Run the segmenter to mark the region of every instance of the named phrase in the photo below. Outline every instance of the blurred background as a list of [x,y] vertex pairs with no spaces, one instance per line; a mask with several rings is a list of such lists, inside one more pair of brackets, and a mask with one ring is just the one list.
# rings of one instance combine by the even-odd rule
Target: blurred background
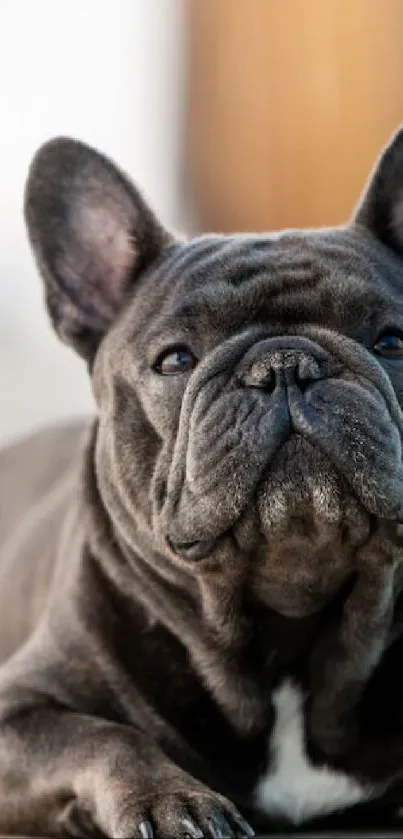
[[43,308],[41,286],[28,248],[22,216],[23,189],[29,163],[37,147],[52,136],[64,133],[86,141],[113,157],[133,177],[167,225],[187,232],[278,229],[282,227],[339,224],[349,217],[377,154],[403,118],[403,0],[68,0],[2,0],[0,7],[0,187],[0,443],[43,423],[91,412],[92,399],[83,364],[54,339]]

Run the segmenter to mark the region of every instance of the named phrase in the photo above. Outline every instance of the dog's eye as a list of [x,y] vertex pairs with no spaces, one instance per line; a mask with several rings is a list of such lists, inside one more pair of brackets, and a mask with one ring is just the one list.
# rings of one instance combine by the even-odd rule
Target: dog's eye
[[186,346],[179,346],[170,349],[162,354],[155,365],[155,371],[162,375],[178,375],[192,370],[197,365],[197,360],[191,351]]
[[388,358],[403,358],[403,337],[397,334],[390,333],[386,333],[380,337],[374,346],[374,351],[377,355]]

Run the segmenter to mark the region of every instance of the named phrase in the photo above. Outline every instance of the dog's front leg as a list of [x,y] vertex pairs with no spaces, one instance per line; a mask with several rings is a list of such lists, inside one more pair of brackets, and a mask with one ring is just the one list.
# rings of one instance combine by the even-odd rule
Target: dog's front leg
[[254,833],[229,801],[183,771],[167,758],[157,745],[143,733],[133,728],[42,704],[16,711],[14,700],[8,707],[1,696],[0,746],[0,832],[9,834],[90,836],[125,837],[188,837],[249,836]]

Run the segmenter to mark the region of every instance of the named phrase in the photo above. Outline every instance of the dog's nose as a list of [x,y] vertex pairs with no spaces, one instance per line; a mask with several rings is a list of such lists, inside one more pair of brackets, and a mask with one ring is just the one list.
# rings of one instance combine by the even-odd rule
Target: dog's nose
[[289,387],[293,385],[304,391],[310,384],[326,377],[325,364],[310,353],[292,348],[271,349],[252,363],[249,373],[245,377],[244,382],[247,386],[263,389],[269,393],[273,392],[278,385]]

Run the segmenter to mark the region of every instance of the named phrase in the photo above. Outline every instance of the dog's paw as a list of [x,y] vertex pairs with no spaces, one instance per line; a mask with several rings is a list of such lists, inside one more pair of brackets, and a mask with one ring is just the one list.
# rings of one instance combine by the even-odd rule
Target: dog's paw
[[70,801],[63,811],[59,820],[59,827],[62,835],[74,839],[105,839],[105,833],[98,828],[92,816],[88,810],[80,805],[77,800]]
[[198,839],[234,839],[238,837],[246,838],[254,836],[254,831],[239,813],[235,806],[224,797],[212,792],[190,792],[154,796],[147,800],[143,798],[139,801],[134,795],[112,807],[108,815],[108,824],[103,823],[102,830],[96,823],[97,819],[76,801],[70,803],[64,811],[61,824],[62,835],[79,839],[132,839]]
[[141,839],[189,839],[234,839],[236,837],[254,837],[254,831],[239,813],[235,806],[222,796],[212,792],[183,792],[177,794],[161,795],[150,801],[128,802],[114,823],[111,834],[114,839],[128,839],[134,837]]

